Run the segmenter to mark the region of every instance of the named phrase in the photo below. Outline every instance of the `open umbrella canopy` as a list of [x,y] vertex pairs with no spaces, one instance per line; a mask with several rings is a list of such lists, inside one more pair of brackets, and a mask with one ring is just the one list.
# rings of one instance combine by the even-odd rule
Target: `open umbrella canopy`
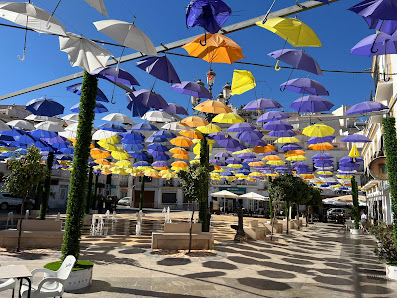
[[120,125],[113,123],[105,123],[99,126],[98,125],[98,129],[106,130],[116,132],[126,132],[127,130],[121,125]]
[[19,128],[23,130],[28,130],[30,131],[35,129],[35,127],[30,123],[24,120],[14,120],[10,121],[5,124],[4,123],[0,121],[0,129],[1,131],[5,131],[10,130],[9,126],[11,126],[13,128]]
[[303,134],[310,137],[323,137],[332,135],[335,131],[332,127],[322,124],[315,124],[311,126],[309,126],[303,129],[302,134]]
[[243,93],[254,88],[255,88],[256,84],[255,79],[253,75],[250,71],[244,70],[238,70],[234,69],[233,76],[231,88],[231,94],[234,95],[238,95]]
[[[44,130],[40,129],[38,129],[31,131],[29,134],[35,138],[39,139],[48,138],[54,138],[58,136],[57,132]],[[1,141],[2,137],[8,137],[5,135],[0,134],[0,139]]]
[[369,56],[373,56],[391,54],[397,54],[397,33],[394,33],[391,35],[381,32],[368,36],[357,43],[351,50],[351,55]]
[[123,84],[130,86],[138,86],[140,85],[137,81],[131,74],[124,70],[120,68],[114,67],[100,67],[91,72],[91,74],[94,75],[99,78],[107,80],[113,82]]
[[303,148],[301,145],[294,143],[287,143],[283,145],[280,149],[280,150],[284,151],[299,150]]
[[26,104],[26,109],[36,115],[52,117],[58,115],[63,114],[64,110],[64,106],[57,102],[52,99],[43,97],[43,98],[34,99],[30,101]]
[[[213,34],[208,34],[198,37],[190,42],[186,44],[182,47],[188,52],[190,56],[197,57],[202,59],[210,63],[227,63],[231,64],[245,57],[242,53],[242,48],[236,43],[231,39],[219,33]],[[203,47],[204,41],[206,43]]]
[[196,116],[191,116],[187,117],[182,120],[181,120],[179,124],[183,126],[192,127],[197,128],[195,127],[205,126],[209,124],[208,122],[200,117]]
[[170,122],[174,120],[175,119],[168,114],[164,112],[158,111],[147,111],[142,117],[143,120],[146,120],[154,122]]
[[275,18],[270,18],[264,23],[261,21],[256,22],[256,26],[257,25],[266,29],[276,34],[284,39],[288,42],[295,47],[322,47],[321,42],[318,37],[312,29],[301,21],[295,18],[273,17]]
[[213,100],[208,100],[206,101],[201,103],[194,107],[195,110],[205,113],[219,114],[222,113],[231,113],[232,111],[228,106],[223,103],[219,101]]
[[193,130],[183,130],[178,133],[181,135],[189,138],[196,139],[203,139],[203,134],[202,136],[201,132]]
[[323,75],[320,67],[314,58],[307,54],[301,50],[283,49],[272,52],[267,55],[273,58],[284,62],[290,65],[296,69],[304,70],[317,75]]
[[127,92],[126,94],[127,104],[127,109],[131,110],[132,114],[132,117],[142,117],[146,112],[150,110],[150,108],[145,106],[139,102],[134,100],[132,95],[132,97],[131,98],[131,93]]
[[212,122],[219,123],[221,123],[232,124],[245,122],[243,118],[240,116],[236,114],[232,113],[223,113],[219,114],[212,119]]
[[254,100],[245,105],[243,109],[246,110],[259,110],[274,109],[278,109],[284,107],[276,101],[272,99],[260,98],[261,99]]
[[167,108],[168,104],[162,96],[158,93],[151,91],[153,90],[141,89],[130,94],[130,98],[134,100],[134,102],[137,102],[147,107],[147,108],[151,108],[158,109],[156,110]]
[[270,121],[264,124],[263,127],[265,130],[278,131],[284,131],[291,130],[292,128],[292,126],[288,121],[284,120],[277,120],[273,121]]
[[363,135],[359,134],[354,134],[347,136],[341,139],[342,142],[358,143],[362,143],[373,142],[369,138]]
[[131,118],[124,114],[120,113],[112,113],[103,117],[102,120],[114,122],[118,122],[123,123],[133,124],[134,123]]
[[[102,104],[98,102],[97,101],[94,110],[95,113],[103,113],[108,112],[108,109]],[[75,113],[78,113],[79,111],[79,107],[80,103],[78,103],[76,104],[70,108],[71,111]]]
[[313,161],[314,160],[319,159],[332,159],[334,158],[331,154],[327,153],[318,153],[312,156]]
[[273,130],[269,132],[269,136],[280,138],[278,137],[289,137],[296,136],[296,133],[294,131],[290,130],[284,130],[280,131],[276,130]]
[[206,134],[210,134],[220,132],[223,130],[218,126],[212,123],[210,123],[205,126],[201,126],[196,128],[196,130],[202,133]]
[[189,138],[181,136],[179,136],[175,138],[170,140],[171,144],[176,145],[174,146],[185,147],[189,147],[193,145],[193,143]]
[[175,138],[176,136],[175,134],[167,130],[159,130],[152,134],[154,135],[151,136],[164,138],[166,139],[171,138]]
[[378,102],[372,101],[365,101],[360,103],[359,103],[352,106],[346,111],[346,114],[360,114],[372,112],[384,110],[389,108],[388,107]]
[[64,131],[64,129],[62,126],[55,122],[48,121],[44,121],[44,122],[39,123],[35,125],[35,128],[38,129],[47,131],[60,132]]
[[326,99],[320,96],[312,95],[307,95],[309,96],[304,96],[300,98],[299,98],[292,103],[290,107],[295,110],[299,112],[307,112],[314,113],[324,111],[328,111],[335,105]]
[[204,87],[204,83],[200,82],[183,81],[180,83],[178,83],[171,86],[171,89],[175,91],[183,94],[200,98],[205,98],[210,99],[212,98],[212,94]]
[[237,123],[230,126],[227,130],[229,132],[238,132],[251,131],[256,129],[256,127],[252,124],[244,122],[240,123]]
[[152,131],[158,131],[159,129],[154,125],[149,123],[141,122],[142,123],[138,123],[131,127],[131,130],[135,130]]
[[[78,95],[81,95],[81,91],[82,83],[78,83],[66,87],[66,90],[74,93]],[[108,103],[109,101],[104,93],[98,88],[97,89],[97,93],[96,100],[99,101]]]
[[169,103],[167,107],[165,107],[162,111],[169,113],[181,115],[189,115],[185,108],[177,104],[173,103]]
[[286,90],[292,91],[298,93],[309,95],[324,96],[329,96],[329,93],[322,84],[314,80],[307,78],[296,78],[283,83],[283,84],[279,85]]
[[368,17],[374,20],[397,20],[397,17],[395,13],[397,9],[397,3],[393,0],[365,0],[349,8],[352,11],[363,17]]
[[307,143],[310,144],[315,144],[319,143],[330,142],[334,140],[335,138],[335,136],[329,135],[331,136],[319,137],[310,137]]
[[272,111],[262,114],[257,120],[257,122],[267,122],[277,120],[281,120],[286,119],[290,117],[287,113],[279,111]]
[[279,143],[283,144],[288,143],[298,143],[301,141],[295,137],[283,137],[279,138],[274,142],[278,144]]
[[156,78],[169,83],[173,84],[177,83],[181,83],[180,79],[173,66],[169,60],[166,56],[160,56],[158,57],[148,57],[141,60],[137,62],[137,67],[145,71]]
[[332,149],[335,147],[330,144],[331,143],[325,142],[326,143],[321,143],[309,145],[308,148],[309,149],[315,150],[319,150],[323,151]]

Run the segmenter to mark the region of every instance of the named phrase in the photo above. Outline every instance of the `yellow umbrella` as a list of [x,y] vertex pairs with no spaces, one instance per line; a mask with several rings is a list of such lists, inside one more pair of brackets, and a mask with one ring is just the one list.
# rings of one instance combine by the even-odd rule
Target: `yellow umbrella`
[[307,159],[306,157],[302,155],[297,155],[299,156],[291,156],[286,158],[286,160],[291,161],[302,161]]
[[[207,139],[207,144],[214,144],[216,141],[215,140]],[[200,143],[200,140],[198,139],[192,139],[192,142],[195,144]]]
[[221,114],[219,114],[213,118],[212,122],[219,123],[226,123],[231,124],[240,123],[244,122],[244,119],[240,116],[236,114],[232,113],[226,113],[228,114],[223,113]]
[[121,160],[129,159],[130,157],[130,155],[124,150],[118,150],[116,151],[112,151],[111,155],[114,159]]
[[196,128],[196,130],[202,133],[208,134],[213,133],[220,132],[222,129],[218,126],[214,124],[211,123],[205,126],[201,126]]
[[185,147],[189,147],[193,145],[193,143],[189,138],[181,136],[179,136],[170,140],[171,144],[176,145],[174,146]]
[[114,136],[104,139],[98,141],[98,144],[103,147],[101,144],[102,143],[112,144],[116,144],[119,143],[119,139],[115,136]]
[[329,136],[333,134],[335,130],[333,128],[323,124],[314,124],[303,129],[302,134],[303,134],[310,137],[322,137]]
[[284,165],[285,163],[281,160],[271,160],[266,162],[268,163],[266,164],[273,165]]
[[234,95],[238,95],[243,93],[254,88],[256,86],[255,79],[251,72],[246,70],[234,70],[233,75],[231,90],[231,94]]
[[341,179],[350,179],[354,176],[350,175],[337,175],[335,176]]
[[282,137],[278,138],[275,142],[276,143],[297,143],[301,141],[295,137]]
[[195,165],[200,164],[200,160],[193,159],[195,160],[191,160],[190,163],[190,164],[194,165],[197,164]]
[[210,124],[207,121],[197,116],[189,116],[191,117],[186,117],[186,118],[180,121],[179,125],[191,127],[195,127],[194,128],[207,125],[208,124]]
[[355,144],[353,144],[353,145],[348,155],[348,156],[352,158],[359,157],[359,153],[357,149]]
[[178,172],[178,171],[182,171],[182,170],[186,171],[190,168],[188,167],[172,167],[171,170]]
[[228,107],[228,106],[223,103],[219,101],[213,100],[208,100],[204,102],[197,105],[194,109],[200,111],[200,112],[216,114],[225,113],[229,113],[233,111]]
[[274,18],[270,18],[263,24],[261,20],[255,24],[270,31],[276,34],[284,39],[288,42],[295,47],[322,47],[321,42],[315,32],[308,26],[301,21],[295,18],[288,18],[276,17]]
[[127,166],[131,165],[131,162],[127,160],[121,160],[115,163],[117,164],[114,165],[121,167]]
[[183,130],[178,133],[181,135],[189,138],[196,139],[203,139],[203,137],[201,133],[197,131],[193,130]]
[[237,168],[235,169],[241,168],[244,166],[241,164],[228,164],[227,167],[232,168]]
[[322,175],[332,175],[334,174],[330,171],[318,171],[317,174]]
[[257,172],[253,172],[248,175],[248,176],[252,178],[255,177],[262,177],[265,175],[263,173]]
[[151,168],[146,170],[145,169],[144,174],[145,176],[152,177],[156,178],[159,174],[158,171],[157,171],[154,169]]
[[248,149],[239,150],[241,151],[236,151],[231,154],[236,155],[244,153],[251,153],[252,151],[251,150],[247,148]]

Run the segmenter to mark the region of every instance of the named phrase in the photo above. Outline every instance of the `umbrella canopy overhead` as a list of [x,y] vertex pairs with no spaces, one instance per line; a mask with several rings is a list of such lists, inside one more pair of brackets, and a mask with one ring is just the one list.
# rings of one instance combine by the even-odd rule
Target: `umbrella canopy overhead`
[[238,198],[239,196],[231,192],[226,190],[224,190],[216,192],[209,194],[214,197],[227,198]]
[[330,142],[334,140],[335,138],[335,136],[329,135],[331,136],[317,137],[310,137],[307,143],[310,144],[315,144],[319,143]]
[[36,115],[52,117],[58,115],[63,114],[64,110],[64,106],[57,102],[52,99],[47,98],[43,97],[43,98],[34,99],[30,101],[26,104],[26,109]]
[[6,131],[11,129],[7,126],[10,126],[14,128],[16,127],[21,129],[24,130],[28,130],[30,131],[35,129],[35,127],[30,123],[24,120],[13,120],[6,123],[8,125],[3,125],[3,122],[0,122],[0,130],[2,131]]
[[243,109],[246,110],[259,110],[274,109],[278,109],[284,107],[276,101],[272,99],[260,98],[261,99],[254,100],[248,103]]
[[134,100],[134,102],[137,102],[143,105],[148,108],[161,109],[167,108],[168,104],[162,96],[158,93],[151,91],[153,90],[141,89],[130,94],[130,98]]
[[[97,101],[95,107],[94,112],[97,113],[103,113],[108,112],[108,109],[102,104],[98,102]],[[79,107],[80,103],[77,103],[77,104],[73,106],[70,108],[71,112],[78,113],[79,111]]]
[[290,107],[295,110],[299,112],[307,112],[314,113],[324,111],[328,111],[335,105],[326,99],[320,96],[310,95],[307,96],[304,96],[300,98],[299,98],[292,103]]
[[126,130],[123,126],[113,123],[105,123],[99,126],[98,125],[98,129],[106,130],[116,132],[126,132]]
[[357,134],[353,134],[348,136],[347,136],[341,139],[342,142],[361,143],[373,142],[369,138],[363,135]]
[[175,84],[171,86],[171,89],[177,92],[191,96],[194,96],[200,98],[205,98],[210,99],[212,98],[212,94],[204,87],[204,83],[195,82],[187,81],[183,81],[183,82]]
[[267,122],[277,120],[281,120],[286,119],[290,117],[287,113],[279,111],[272,111],[262,114],[257,120],[257,122]]
[[162,110],[165,112],[174,114],[183,115],[188,115],[188,113],[185,108],[177,104],[173,103],[169,103],[167,107]]
[[120,113],[112,113],[103,117],[102,120],[114,122],[126,123],[130,124],[134,124],[134,123],[131,118],[124,114]]
[[92,41],[84,38],[80,36],[68,32],[65,37],[60,36],[59,39],[60,46],[60,50],[67,53],[70,64],[74,67],[76,66],[80,67],[84,69],[90,73],[97,69],[105,66],[108,59],[113,55],[109,52]]
[[314,80],[307,78],[298,78],[287,81],[280,85],[280,87],[282,87],[286,90],[308,95],[325,96],[329,96],[329,93],[322,84]]
[[[81,91],[82,83],[79,83],[71,85],[67,87],[66,86],[66,90],[74,93],[78,95],[81,95]],[[96,100],[99,101],[108,103],[109,101],[104,93],[98,88],[97,89],[97,93]]]
[[369,56],[373,56],[391,54],[397,54],[397,33],[395,32],[391,35],[381,32],[369,36],[363,39],[356,44],[351,50],[351,55]]
[[104,79],[109,81],[127,85],[130,86],[138,86],[140,85],[137,81],[131,74],[124,70],[120,68],[114,67],[100,67],[91,72],[91,74],[96,76],[96,77]]
[[196,116],[189,116],[191,117],[187,117],[180,121],[179,125],[191,127],[197,128],[195,127],[205,126],[209,124],[208,122],[200,117]]
[[228,106],[223,103],[219,101],[213,100],[208,100],[206,101],[201,103],[194,107],[194,109],[200,111],[200,112],[216,114],[225,113],[231,113],[232,111]]
[[108,14],[104,3],[103,0],[83,0],[86,2],[92,7],[98,11],[98,12],[107,17],[108,17]]
[[284,39],[288,42],[295,47],[322,47],[321,42],[318,37],[312,29],[301,21],[295,18],[290,18],[276,17],[268,19],[264,24],[260,20],[255,24],[270,31],[276,34]]
[[231,90],[231,94],[234,95],[242,94],[243,93],[254,88],[255,88],[256,84],[255,79],[253,75],[250,71],[244,70],[234,70],[233,75]]
[[320,67],[314,58],[307,54],[301,50],[286,49],[282,49],[270,53],[267,55],[273,58],[284,62],[290,65],[296,69],[304,70],[317,75],[323,75]]
[[158,57],[148,57],[144,59],[137,62],[137,67],[145,71],[156,78],[172,84],[181,83],[180,79],[173,66],[169,60],[166,56],[160,56]]
[[310,137],[323,137],[332,135],[335,131],[332,127],[322,124],[314,124],[314,125],[306,127],[301,133]]
[[63,127],[57,123],[55,122],[47,121],[45,121],[35,125],[35,128],[47,131],[60,132],[64,131]]
[[367,17],[373,20],[397,20],[396,9],[397,11],[397,3],[392,0],[365,0],[349,8],[352,11],[363,17]]
[[163,122],[161,123],[167,122],[171,122],[175,119],[168,114],[164,112],[158,111],[147,111],[142,117],[143,120],[146,120],[154,122]]
[[132,23],[116,20],[105,20],[99,21],[93,23],[97,30],[102,33],[108,36],[122,45],[126,47],[130,48],[148,55],[157,56],[157,52],[151,40],[136,26]]
[[346,112],[346,114],[360,114],[372,112],[384,110],[389,108],[388,107],[378,102],[372,101],[365,101],[360,103],[359,103],[350,107]]
[[271,121],[264,124],[263,127],[266,130],[270,130],[274,131],[275,130],[280,131],[285,130],[283,131],[291,130],[292,128],[292,126],[288,121],[284,120],[274,120],[276,121]]

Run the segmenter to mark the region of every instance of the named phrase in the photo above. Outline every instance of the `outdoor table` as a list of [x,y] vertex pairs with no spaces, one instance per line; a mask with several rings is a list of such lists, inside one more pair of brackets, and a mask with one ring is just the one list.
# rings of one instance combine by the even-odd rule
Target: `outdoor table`
[[[0,269],[0,279],[4,279],[15,278],[20,280],[20,289],[22,285],[22,280],[25,279],[28,283],[29,288],[28,293],[28,298],[30,298],[31,292],[31,279],[30,279],[32,276],[31,272],[26,266],[22,265],[11,265],[7,266],[1,266]],[[18,297],[22,297],[20,295],[20,290],[18,296]]]

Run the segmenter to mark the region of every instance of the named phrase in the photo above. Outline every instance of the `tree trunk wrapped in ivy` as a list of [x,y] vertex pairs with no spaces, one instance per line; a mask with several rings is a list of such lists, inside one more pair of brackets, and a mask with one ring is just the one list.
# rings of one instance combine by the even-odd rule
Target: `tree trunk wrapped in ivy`
[[95,173],[94,189],[94,194],[92,202],[92,209],[97,209],[97,202],[98,200],[97,195],[98,185],[99,175],[101,175],[95,172],[94,175]]
[[273,220],[274,216],[273,200],[273,196],[270,195],[271,184],[272,182],[272,177],[269,177],[268,180],[268,184],[269,200],[270,216],[271,221]]
[[[199,204],[199,220],[202,224],[202,231],[205,232],[209,232],[210,226],[209,228],[208,209],[208,193],[209,187],[208,183],[204,183],[199,187],[202,188],[202,197],[201,195],[198,202]],[[207,140],[207,135],[203,133],[203,138],[200,142],[200,167],[204,167],[208,169],[209,165],[209,150]]]
[[140,196],[139,211],[142,210],[144,201],[145,181],[145,176],[141,176],[141,185]]
[[354,225],[354,229],[359,229],[360,214],[358,198],[358,188],[357,183],[354,176],[353,176],[351,180],[352,188],[352,195],[353,209]]
[[51,179],[52,169],[54,158],[54,152],[49,152],[48,156],[47,161],[45,176],[45,182],[42,200],[41,202],[40,209],[39,219],[41,220],[45,220],[46,215],[48,208],[49,194],[50,196]]
[[82,93],[80,98],[79,115],[77,133],[73,163],[73,168],[70,179],[70,189],[68,194],[67,215],[65,225],[65,230],[62,248],[62,256],[63,260],[67,255],[72,255],[79,258],[80,246],[81,231],[83,223],[85,198],[86,194],[85,190],[87,186],[88,166],[88,162],[90,154],[90,146],[92,138],[91,134],[93,122],[95,116],[94,109],[96,104],[97,84],[97,78],[91,75],[85,71],[81,91]]
[[93,167],[90,167],[89,170],[88,187],[86,200],[85,213],[88,215],[91,207],[92,197],[92,193],[93,175]]
[[390,186],[390,190],[391,208],[393,216],[393,228],[395,248],[397,253],[397,143],[395,121],[395,117],[391,117],[387,118],[383,118],[382,122],[383,126],[383,135],[384,143],[386,154],[387,167],[388,177],[388,181]]

